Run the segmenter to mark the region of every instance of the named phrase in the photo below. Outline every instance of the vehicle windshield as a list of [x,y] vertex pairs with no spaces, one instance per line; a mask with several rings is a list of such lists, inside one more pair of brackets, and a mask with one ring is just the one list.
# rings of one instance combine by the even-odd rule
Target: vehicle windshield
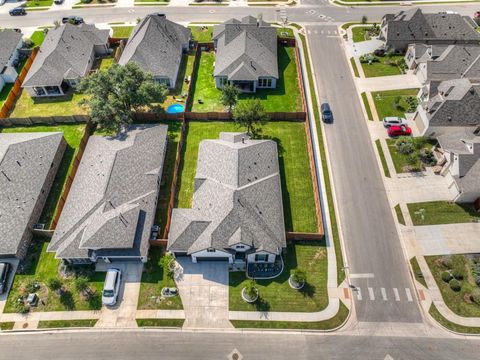
[[114,291],[112,290],[104,290],[103,292],[103,296],[106,297],[113,297],[114,295]]

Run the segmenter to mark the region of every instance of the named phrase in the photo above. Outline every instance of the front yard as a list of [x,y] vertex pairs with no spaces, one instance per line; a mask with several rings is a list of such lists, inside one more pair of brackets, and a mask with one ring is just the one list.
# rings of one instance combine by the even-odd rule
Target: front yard
[[451,224],[454,223],[466,223],[474,221],[480,221],[480,212],[478,212],[474,209],[473,204],[461,204],[445,201],[434,201],[432,202],[411,203],[407,205],[410,215],[415,226],[426,225]]
[[369,40],[373,37],[371,36],[377,36],[379,31],[375,30],[380,28],[375,28],[372,26],[355,26],[353,27],[352,28],[352,39],[354,43]]
[[415,88],[416,89],[393,90],[376,92],[372,92],[372,95],[378,115],[380,122],[385,117],[391,116],[404,117],[406,112],[411,112],[415,111],[416,105],[416,96],[419,90]]
[[365,62],[361,60],[361,64],[366,78],[373,77],[385,76],[396,75],[401,75],[403,72],[402,67],[403,55],[387,55],[383,57],[379,57],[371,54],[372,63]]
[[27,0],[25,4],[21,6],[28,8],[45,7],[49,7],[53,4],[53,0]]
[[[253,304],[246,303],[241,296],[241,291],[245,287],[247,280],[244,272],[229,272],[229,310],[234,311],[271,311],[314,312],[321,311],[328,305],[327,282],[327,253],[324,240],[323,242],[312,242],[289,244],[284,256],[285,268],[279,277],[269,280],[256,280],[256,288],[258,289],[260,298]],[[307,282],[304,288],[300,290],[292,289],[287,281],[293,269],[303,269],[307,275]]]
[[191,29],[192,33],[192,40],[202,43],[209,42],[212,42],[213,26],[187,26]]
[[428,140],[422,137],[413,138],[411,137],[401,137],[397,139],[385,139],[395,168],[396,173],[412,172],[416,172],[425,170],[425,166],[433,166],[437,163],[432,152],[432,149],[436,142],[435,140]]
[[84,96],[85,95],[76,93],[58,97],[39,98],[35,100],[28,95],[26,91],[22,91],[21,96],[17,99],[10,117],[20,117],[18,118],[30,117],[67,116],[78,115],[84,115],[88,113],[79,103]]
[[[458,315],[466,317],[480,317],[480,254],[473,254],[471,255],[461,255],[433,256],[425,257],[427,263],[436,281],[445,303],[452,311]],[[457,284],[460,288],[455,288]]]
[[112,37],[115,38],[128,38],[132,32],[134,28],[134,26],[112,26],[113,33]]
[[[241,94],[239,99],[256,98],[260,99],[263,105],[268,112],[298,112],[302,111],[302,103],[300,90],[298,82],[296,65],[295,61],[294,48],[278,47],[278,56],[279,78],[276,89],[259,89],[256,93],[248,94]],[[197,75],[194,79],[193,87],[194,95],[192,110],[196,112],[224,111],[224,107],[220,102],[221,91],[215,87],[215,81],[213,76],[214,68],[215,56],[214,52],[202,52],[199,63]],[[199,99],[203,102],[199,104]]]
[[161,291],[163,287],[176,287],[174,280],[167,275],[167,273],[162,266],[160,261],[164,254],[163,248],[159,247],[151,247],[149,251],[149,258],[147,263],[145,264],[142,276],[138,304],[138,309],[165,309],[174,310],[183,309],[183,307],[180,296],[178,296],[167,298],[162,298]]
[[[270,122],[262,127],[262,136],[276,141],[279,149],[279,160],[286,231],[305,232],[317,233],[317,224],[315,212],[315,204],[313,198],[313,187],[308,156],[304,124],[297,122]],[[192,203],[194,176],[195,178],[199,142],[205,139],[218,139],[219,133],[223,131],[242,131],[232,122],[207,122],[193,121],[188,124],[186,140],[182,155],[176,198],[175,207],[184,208],[190,208]]]

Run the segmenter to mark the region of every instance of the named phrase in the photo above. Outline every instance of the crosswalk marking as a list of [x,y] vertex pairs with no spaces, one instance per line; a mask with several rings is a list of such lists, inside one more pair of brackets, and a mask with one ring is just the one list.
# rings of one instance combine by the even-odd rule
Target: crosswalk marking
[[356,288],[357,294],[357,298],[360,302],[362,299],[361,289],[360,288]]
[[384,301],[387,301],[388,299],[387,297],[385,288],[382,287],[381,290],[382,297]]
[[407,297],[407,300],[410,302],[414,301],[413,300],[410,289],[409,288],[405,288]]
[[397,288],[393,288],[394,295],[395,299],[395,301],[400,301],[399,293]]
[[374,288],[368,287],[368,289],[370,300],[373,300],[371,301],[375,300],[375,297],[373,289]]

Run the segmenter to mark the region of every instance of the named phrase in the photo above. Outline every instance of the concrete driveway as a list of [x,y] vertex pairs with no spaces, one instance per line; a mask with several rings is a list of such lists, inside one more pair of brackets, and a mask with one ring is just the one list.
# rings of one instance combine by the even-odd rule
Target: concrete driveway
[[192,263],[190,258],[179,258],[175,277],[183,304],[185,313],[185,320],[184,327],[195,328],[233,328],[228,319],[228,262],[204,262]]

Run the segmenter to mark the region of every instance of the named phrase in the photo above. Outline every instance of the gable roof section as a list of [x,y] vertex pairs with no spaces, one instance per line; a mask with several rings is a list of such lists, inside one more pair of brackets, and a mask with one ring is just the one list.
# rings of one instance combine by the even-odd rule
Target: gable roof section
[[22,34],[18,32],[9,29],[0,30],[0,73],[8,62],[14,51],[17,47],[22,38]]
[[190,254],[213,247],[223,251],[238,243],[246,244],[256,249],[278,254],[282,247],[286,247],[281,188],[278,163],[277,144],[270,140],[250,140],[245,133],[221,133],[219,140],[205,140],[200,143],[195,181],[195,190],[191,209],[173,209],[171,225],[168,240],[168,250],[184,251]]
[[117,138],[91,135],[48,250],[57,252],[56,258],[89,258],[94,252],[96,256],[146,256],[148,251],[148,242],[153,224],[167,141],[167,125],[151,126],[132,126],[127,133]]
[[0,133],[0,255],[16,255],[21,240],[41,192],[52,164],[63,138],[63,134],[59,132],[53,133]]
[[151,73],[156,77],[166,77],[170,79],[175,79],[182,60],[182,47],[190,42],[191,34],[191,30],[183,26],[166,19],[166,16],[148,15],[135,28],[119,60],[119,65],[124,65],[131,61],[137,63],[143,70]]
[[229,80],[256,80],[260,77],[269,77],[278,78],[277,41],[276,29],[262,21],[258,22],[254,17],[248,16],[239,21],[232,19],[214,28],[213,38],[216,42],[217,51],[215,63],[214,76],[227,76]]
[[74,79],[85,76],[90,62],[92,53],[95,45],[106,45],[109,37],[109,30],[104,30],[98,29],[93,25],[86,24],[74,25],[68,23],[55,29],[50,29],[47,34],[43,43],[23,83],[22,87],[42,86],[59,86],[64,79]]

